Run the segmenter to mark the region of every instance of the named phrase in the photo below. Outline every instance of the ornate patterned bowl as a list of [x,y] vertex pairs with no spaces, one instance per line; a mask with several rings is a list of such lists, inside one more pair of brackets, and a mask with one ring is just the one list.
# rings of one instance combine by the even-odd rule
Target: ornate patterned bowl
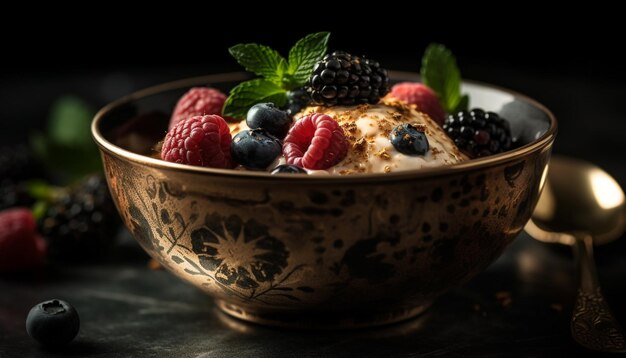
[[[236,73],[195,78],[152,87],[116,101],[102,109],[93,120],[92,133],[100,148],[110,189],[124,222],[144,249],[177,276],[213,296],[220,310],[241,319],[271,325],[310,327],[349,327],[385,324],[409,318],[425,310],[435,298],[451,287],[465,281],[485,269],[520,232],[529,218],[539,196],[556,132],[556,119],[544,106],[520,94],[478,83],[464,83],[464,91],[470,94],[473,106],[495,111],[510,120],[513,134],[523,145],[509,152],[448,167],[383,174],[366,174],[350,176],[318,176],[270,175],[264,172],[220,170],[174,164],[150,157],[151,146],[165,134],[169,114],[179,96],[191,86],[208,85],[226,90],[246,75]],[[415,73],[391,73],[393,80],[418,80]]]

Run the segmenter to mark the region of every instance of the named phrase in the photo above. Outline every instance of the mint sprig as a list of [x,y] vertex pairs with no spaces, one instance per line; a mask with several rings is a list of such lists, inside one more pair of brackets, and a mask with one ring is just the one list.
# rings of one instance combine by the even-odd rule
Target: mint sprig
[[299,86],[304,85],[311,74],[314,66],[327,52],[327,46],[330,34],[327,32],[321,32],[308,35],[296,43],[289,52],[289,68],[288,72],[292,77],[295,83]]
[[441,44],[432,43],[428,46],[422,59],[421,70],[421,77],[424,84],[432,89],[437,94],[444,109],[449,113],[454,113],[461,110],[467,110],[469,103],[469,98],[467,94],[461,95],[461,78],[460,71],[456,63],[456,60],[451,51]]
[[284,106],[287,102],[287,92],[303,86],[313,71],[313,67],[326,54],[330,32],[320,32],[308,35],[297,42],[291,49],[287,60],[276,51],[267,46],[256,44],[239,44],[229,48],[230,54],[247,70],[263,78],[243,82],[231,90],[223,109],[223,115],[237,118],[244,118],[249,108],[255,104],[263,102],[272,102],[278,106]]
[[229,52],[246,70],[254,73],[259,76],[261,76],[268,80],[279,84],[287,68],[285,59],[276,51],[267,46],[256,44],[239,44],[229,48]]
[[263,79],[254,79],[248,81],[242,82],[231,90],[230,95],[227,99],[224,106],[223,114],[230,117],[241,118],[245,116],[249,108],[257,103],[266,102],[271,102],[280,107],[286,104],[287,99],[286,95],[287,91],[276,83]]

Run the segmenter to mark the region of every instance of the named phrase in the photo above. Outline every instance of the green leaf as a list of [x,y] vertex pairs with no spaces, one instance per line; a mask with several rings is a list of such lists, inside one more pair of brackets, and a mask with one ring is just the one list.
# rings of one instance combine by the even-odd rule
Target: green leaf
[[89,105],[79,98],[72,96],[64,96],[55,101],[50,111],[46,133],[34,133],[31,137],[31,146],[34,152],[48,168],[58,179],[67,183],[80,178],[85,175],[102,170],[99,152],[91,136],[90,126],[94,111]]
[[38,220],[43,219],[47,211],[49,205],[47,201],[43,200],[39,200],[37,201],[36,201],[31,210],[34,218],[38,221]]
[[428,46],[422,59],[421,74],[423,83],[432,89],[436,92],[444,109],[448,112],[452,112],[458,107],[461,100],[461,75],[456,63],[456,60],[451,51],[441,44],[432,44]]
[[458,104],[455,109],[450,113],[457,113],[461,111],[465,111],[468,110],[469,106],[469,95],[465,94],[463,94]]
[[276,106],[280,107],[284,106],[287,100],[287,91],[275,83],[262,79],[253,79],[239,84],[231,90],[228,98],[225,103],[223,111],[223,115],[238,118],[245,118],[249,108],[255,104],[263,102],[273,102]]
[[240,44],[233,46],[229,49],[230,54],[247,70],[265,78],[270,81],[279,84],[281,83],[282,77],[287,71],[288,66],[285,59],[276,51],[267,46],[252,43],[248,44]]
[[35,133],[31,138],[31,146],[35,154],[52,174],[62,183],[70,183],[92,173],[102,171],[102,165],[99,153],[95,146],[80,147],[61,144],[56,143],[40,133]]
[[51,200],[55,197],[56,189],[54,188],[44,181],[40,180],[33,180],[26,183],[26,189],[28,193],[32,198],[42,200]]
[[58,99],[53,105],[50,112],[48,126],[48,136],[50,140],[58,144],[70,146],[87,146],[94,145],[91,135],[90,129],[91,121],[95,112],[83,101],[76,97],[70,96],[66,96]]
[[289,68],[289,73],[292,77],[293,81],[293,88],[302,86],[312,73],[314,65],[323,58],[327,51],[327,46],[330,34],[329,32],[320,32],[318,33],[310,34],[298,41],[291,49],[288,56]]

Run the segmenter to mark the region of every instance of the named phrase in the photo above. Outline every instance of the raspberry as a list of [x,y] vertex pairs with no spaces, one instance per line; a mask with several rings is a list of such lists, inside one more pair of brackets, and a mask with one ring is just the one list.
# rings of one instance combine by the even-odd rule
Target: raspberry
[[288,164],[312,170],[329,168],[339,163],[347,155],[348,145],[344,132],[337,122],[327,115],[315,113],[317,114],[308,115],[298,120],[288,133],[284,141],[283,152]]
[[216,168],[233,168],[236,164],[231,160],[230,147],[232,139],[228,125],[223,118],[217,115],[206,115],[202,116],[194,116],[180,122],[169,131],[166,136],[162,147],[161,156],[163,160],[177,163]]
[[427,114],[436,122],[440,125],[443,125],[445,118],[445,112],[435,92],[424,84],[408,82],[403,82],[397,84],[392,87],[390,95],[395,98],[417,106],[418,110]]
[[15,271],[40,266],[43,262],[46,250],[45,243],[41,237],[37,234],[35,226],[35,221],[30,210],[23,208],[16,208],[0,212],[0,272],[4,272]]
[[[178,123],[182,120],[192,116],[205,115],[222,115],[222,109],[227,98],[227,96],[218,90],[210,88],[200,87],[196,87],[191,89],[180,98],[176,105],[171,118],[169,126],[170,130]],[[223,117],[228,121],[236,121],[238,120],[228,117]]]

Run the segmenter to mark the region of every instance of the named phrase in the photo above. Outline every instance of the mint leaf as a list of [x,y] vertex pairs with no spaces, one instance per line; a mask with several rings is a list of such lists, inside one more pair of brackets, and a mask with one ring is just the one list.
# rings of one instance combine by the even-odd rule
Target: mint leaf
[[455,108],[452,113],[457,113],[461,111],[467,111],[469,107],[469,95],[465,94],[463,95],[462,95],[460,100],[459,102]]
[[79,98],[71,96],[64,96],[55,101],[50,111],[46,133],[35,133],[31,136],[30,144],[34,152],[59,181],[70,182],[90,173],[102,170],[102,166],[98,149],[92,139],[90,129],[91,122],[94,112],[89,105]]
[[95,113],[85,102],[78,98],[73,96],[64,96],[55,101],[50,111],[48,122],[48,137],[55,143],[68,146],[85,147],[95,146],[91,136],[90,126],[92,118]]
[[291,49],[288,56],[289,68],[289,73],[292,77],[293,84],[293,88],[303,86],[310,76],[316,63],[321,60],[327,51],[327,46],[330,34],[329,32],[320,32],[318,33],[310,34],[298,41]]
[[287,71],[288,67],[285,59],[276,51],[266,46],[252,43],[250,44],[239,44],[229,48],[230,54],[247,70],[265,78],[270,81],[275,83],[280,84],[283,76]]
[[287,91],[274,83],[264,79],[253,79],[239,84],[231,90],[228,98],[225,103],[223,110],[223,115],[238,118],[245,118],[249,108],[255,104],[263,102],[272,102],[278,107],[284,106],[287,100]]
[[429,44],[422,59],[421,74],[423,83],[432,89],[436,92],[444,109],[448,112],[452,112],[458,107],[461,100],[461,76],[454,57],[449,49],[440,44]]

